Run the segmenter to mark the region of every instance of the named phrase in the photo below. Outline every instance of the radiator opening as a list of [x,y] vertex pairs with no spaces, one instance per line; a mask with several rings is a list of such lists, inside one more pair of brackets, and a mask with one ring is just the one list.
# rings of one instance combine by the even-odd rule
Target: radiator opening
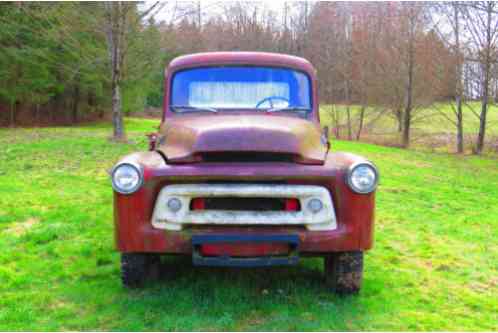
[[294,154],[282,153],[258,152],[211,152],[199,154],[200,158],[205,162],[285,162],[292,163],[296,161]]
[[218,210],[241,211],[299,211],[301,207],[298,199],[292,198],[250,198],[228,197],[213,197],[211,198],[195,198],[191,200],[190,209],[193,210]]

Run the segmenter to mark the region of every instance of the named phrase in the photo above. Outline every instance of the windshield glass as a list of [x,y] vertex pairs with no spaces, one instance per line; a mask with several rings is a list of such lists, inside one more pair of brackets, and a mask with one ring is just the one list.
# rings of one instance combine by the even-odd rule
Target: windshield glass
[[190,69],[178,72],[173,76],[170,106],[177,107],[228,109],[248,109],[257,108],[264,109],[293,108],[302,110],[311,108],[310,93],[310,84],[308,76],[301,72],[290,69],[271,67],[234,66],[210,67]]

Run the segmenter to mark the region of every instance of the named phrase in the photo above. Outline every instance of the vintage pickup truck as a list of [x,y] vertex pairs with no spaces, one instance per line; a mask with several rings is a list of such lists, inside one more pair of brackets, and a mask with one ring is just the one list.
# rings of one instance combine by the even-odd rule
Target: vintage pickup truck
[[324,257],[324,281],[330,290],[340,294],[357,293],[361,288],[364,252],[373,246],[374,196],[379,177],[376,167],[364,158],[348,153],[331,151],[327,131],[320,128],[316,72],[308,60],[288,55],[254,52],[214,52],[182,56],[172,60],[166,71],[164,107],[162,121],[158,132],[150,136],[149,151],[137,152],[123,157],[112,169],[111,178],[114,191],[115,233],[117,247],[121,254],[122,283],[128,287],[141,287],[151,265],[158,262],[161,254],[190,255],[194,265],[250,267],[297,264],[300,257]]

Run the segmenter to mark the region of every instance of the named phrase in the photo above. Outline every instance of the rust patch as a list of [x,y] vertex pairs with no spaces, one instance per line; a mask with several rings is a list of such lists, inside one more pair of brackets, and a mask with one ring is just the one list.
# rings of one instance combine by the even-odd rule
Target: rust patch
[[224,153],[243,152],[281,154],[288,154],[295,155],[299,161],[305,164],[323,164],[326,158],[328,147],[321,142],[321,130],[313,122],[294,117],[283,117],[278,116],[270,117],[255,110],[257,114],[253,113],[233,115],[222,114],[216,115],[186,115],[173,117],[163,124],[160,130],[160,143],[157,148],[166,155],[170,163],[182,163],[194,161],[196,155],[208,153]]

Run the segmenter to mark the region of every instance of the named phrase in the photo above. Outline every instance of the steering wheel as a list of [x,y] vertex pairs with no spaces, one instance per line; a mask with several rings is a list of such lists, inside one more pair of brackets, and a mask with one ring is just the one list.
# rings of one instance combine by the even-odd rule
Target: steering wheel
[[256,104],[255,108],[259,108],[262,104],[268,101],[270,105],[271,109],[272,108],[274,107],[273,100],[279,100],[287,102],[288,105],[290,102],[290,100],[284,97],[280,96],[268,96],[270,97],[266,97],[261,100]]

